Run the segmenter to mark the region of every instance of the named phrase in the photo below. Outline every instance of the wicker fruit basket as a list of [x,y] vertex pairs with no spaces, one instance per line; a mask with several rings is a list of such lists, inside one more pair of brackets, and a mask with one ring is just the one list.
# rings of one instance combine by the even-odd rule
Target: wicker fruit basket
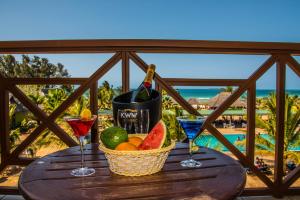
[[[153,174],[160,171],[164,165],[169,153],[175,146],[175,141],[172,141],[170,145],[166,147],[158,149],[149,150],[125,151],[119,151],[106,148],[101,142],[99,148],[105,153],[105,157],[107,158],[110,170],[115,173],[120,175],[131,176],[140,176]],[[147,134],[129,134],[129,136],[137,136],[143,138],[145,138]]]

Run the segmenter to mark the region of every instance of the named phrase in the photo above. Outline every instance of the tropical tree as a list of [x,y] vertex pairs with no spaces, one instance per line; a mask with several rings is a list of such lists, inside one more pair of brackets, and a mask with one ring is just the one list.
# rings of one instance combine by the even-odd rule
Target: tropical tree
[[112,100],[115,94],[114,91],[113,86],[111,85],[106,81],[104,81],[100,87],[98,89],[98,95],[97,93],[98,99],[98,103],[99,109],[112,109]]
[[228,92],[232,93],[233,91],[233,87],[232,86],[228,86],[225,88],[221,88],[221,91],[224,92]]
[[[292,96],[286,95],[285,100],[285,119],[284,123],[285,127],[284,142],[284,151],[287,158],[290,153],[288,150],[292,148],[300,145],[300,130],[299,126],[300,120],[300,106],[298,103],[298,96]],[[257,143],[259,144],[259,148],[273,151],[275,148],[274,144],[276,131],[276,96],[273,92],[269,97],[264,103],[265,109],[269,110],[270,114],[267,120],[263,120],[263,119],[257,116],[256,122],[257,126],[267,131],[269,139],[262,136],[261,135],[257,136]]]
[[13,124],[14,124],[14,116],[16,108],[17,107],[16,104],[10,104],[9,107],[9,124],[10,130],[9,139],[11,148],[14,148],[17,142],[20,141],[20,130],[19,128],[15,128]]
[[47,58],[41,58],[37,56],[35,56],[32,58],[26,55],[22,55],[22,60],[21,62],[17,61],[15,57],[12,55],[3,55],[1,56],[0,57],[0,71],[4,76],[9,77],[21,77],[25,78],[38,77],[44,78],[61,77],[67,77],[69,76],[68,72],[60,62],[56,65],[49,62]]
[[[284,149],[285,159],[292,159],[300,164],[300,155],[295,152],[289,150],[300,145],[300,126],[299,128],[300,120],[300,109],[299,98],[296,96],[292,96],[286,95],[285,100],[285,118],[284,125],[285,129],[284,138]],[[267,135],[262,134],[256,135],[256,149],[258,150],[267,151],[271,153],[275,153],[275,145],[276,123],[276,95],[273,93],[261,103],[263,104],[260,106],[270,112],[268,119],[263,119],[257,115],[256,120],[256,124],[258,128],[262,128],[266,131]],[[245,145],[244,141],[242,141],[237,144],[240,145]]]

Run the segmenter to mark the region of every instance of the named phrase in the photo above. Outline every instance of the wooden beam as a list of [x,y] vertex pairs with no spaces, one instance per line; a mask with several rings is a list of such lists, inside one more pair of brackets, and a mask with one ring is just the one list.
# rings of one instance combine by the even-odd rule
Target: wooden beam
[[61,103],[61,105],[52,112],[49,116],[49,120],[51,120],[53,121],[58,117],[79,97],[97,81],[105,74],[121,59],[121,55],[120,53],[116,53],[95,72],[89,77],[87,81],[77,88],[65,101]]
[[[194,109],[183,97],[178,94],[178,92],[170,86],[156,73],[155,72],[154,78],[155,82],[159,83],[159,84],[170,96],[174,98],[174,100],[178,103],[186,110],[191,114],[198,115],[200,115],[197,110]],[[147,70],[148,66],[138,55],[134,53],[130,53],[130,59],[132,59],[145,73]]]
[[90,107],[92,114],[97,116],[97,118],[92,127],[91,128],[91,142],[94,143],[99,143],[98,123],[98,95],[97,97],[98,89],[98,81],[96,81],[92,86],[90,89]]
[[[252,84],[258,79],[275,63],[276,57],[277,56],[272,56],[266,60],[245,82],[245,83],[235,90],[221,105],[208,116],[204,123],[202,127],[202,129],[205,129],[207,125],[208,124],[209,124],[216,120],[224,111],[242,95],[251,85]],[[203,131],[201,130],[200,129],[199,134]]]
[[289,55],[287,56],[285,56],[284,59],[285,59],[287,64],[298,76],[299,78],[300,76],[300,64],[297,62],[298,61],[291,56]]
[[33,158],[29,158],[19,157],[15,159],[14,159],[9,162],[9,165],[17,165],[26,166],[33,162],[34,161],[36,160]]
[[281,197],[282,195],[282,188],[284,172],[284,154],[285,124],[285,83],[286,69],[285,60],[283,60],[281,56],[277,61],[276,70],[276,123],[275,146],[275,155],[274,178],[274,182],[276,190],[277,191],[276,196]]
[[1,186],[0,189],[0,194],[3,195],[20,195],[19,191],[17,187],[3,186]]
[[244,79],[200,79],[182,78],[163,78],[169,85],[174,86],[239,86],[245,83],[246,80]]
[[6,80],[10,83],[14,85],[32,85],[30,84],[39,85],[61,85],[66,85],[70,84],[75,85],[79,85],[87,81],[89,79],[85,78],[6,78]]
[[0,133],[1,157],[1,163],[4,163],[8,157],[10,153],[10,142],[9,138],[10,132],[9,123],[9,95],[8,91],[4,88],[4,81],[2,81],[3,77],[1,78],[0,76]]
[[122,92],[124,93],[129,91],[130,87],[130,71],[129,60],[129,56],[127,52],[122,52]]
[[[105,74],[106,72],[120,60],[120,53],[117,53],[113,56],[96,71],[90,78],[90,79],[83,84],[73,93],[56,109],[45,119],[45,113],[40,111],[38,107],[37,109],[31,102],[29,102],[28,98],[23,98],[28,106],[30,107],[25,106],[29,109],[33,109],[33,113],[39,115],[40,118],[47,122],[48,120],[48,124],[47,123],[43,123],[38,127],[19,145],[17,147],[11,154],[7,160],[7,162],[14,159],[15,158],[31,143],[32,143],[35,138],[47,127],[46,124],[48,125],[52,123],[57,126],[54,122],[57,117],[60,116],[63,111],[68,108],[68,106],[72,104],[79,96],[83,94],[85,90],[92,86],[92,84]],[[5,84],[11,86],[10,90],[11,89],[16,91],[14,91],[17,95],[21,95],[21,99],[22,98],[23,93],[18,91],[18,88],[9,84]],[[7,163],[1,163],[0,167],[0,171],[2,171],[5,167]]]
[[246,156],[248,160],[252,163],[254,163],[255,143],[255,130],[256,122],[255,124],[256,106],[256,85],[255,83],[248,89],[247,98],[247,125],[246,144]]
[[13,160],[14,160],[19,158],[19,154],[23,152],[36,138],[40,135],[45,128],[46,127],[43,123],[39,126],[24,139],[14,150],[6,160],[6,162],[0,165],[0,172],[5,169],[6,165],[8,165],[11,161],[13,164]]
[[219,53],[242,54],[264,54],[283,53],[300,54],[300,43],[260,42],[248,42],[226,41],[215,41],[193,40],[162,40],[136,39],[138,40],[130,39],[111,39],[109,40],[59,40],[13,41],[0,41],[0,53],[10,54],[35,53],[92,53],[103,52],[130,51],[152,53]]
[[162,93],[162,89],[159,84],[160,83],[155,82],[155,90],[156,90],[161,93]]
[[27,107],[37,118],[43,122],[43,125],[47,126],[47,127],[65,143],[70,146],[76,146],[77,144],[63,129],[54,122],[54,120],[49,120],[48,116],[36,105],[30,100],[28,98],[19,88],[9,83],[7,85],[8,88],[19,101],[23,103],[23,105]]
[[[273,191],[268,188],[245,188],[241,195],[240,196],[267,196],[273,195]],[[300,187],[291,187],[293,188],[288,188],[284,193],[285,196],[290,195],[300,195]],[[260,199],[264,199],[263,197]]]
[[300,175],[300,166],[297,166],[296,168],[289,173],[288,173],[283,182],[285,190],[286,189],[289,189],[287,188],[295,182],[295,181],[299,179]]
[[273,182],[254,165],[251,161],[246,158],[243,153],[242,153],[232,144],[214,127],[210,124],[208,124],[206,129],[214,136],[227,148],[237,157],[242,164],[243,166],[247,166],[248,167],[265,183],[269,188],[273,190],[273,186],[274,186]]
[[272,190],[269,188],[245,188],[241,195],[239,196],[261,196],[272,195]]

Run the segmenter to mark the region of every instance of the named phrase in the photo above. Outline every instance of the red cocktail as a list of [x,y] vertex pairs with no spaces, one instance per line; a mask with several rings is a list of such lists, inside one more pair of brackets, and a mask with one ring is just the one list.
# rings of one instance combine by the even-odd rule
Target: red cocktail
[[70,126],[72,129],[74,134],[78,139],[80,144],[81,156],[81,167],[76,169],[72,170],[71,175],[76,176],[87,176],[91,175],[95,173],[95,169],[86,167],[84,167],[84,158],[83,149],[84,141],[84,137],[88,134],[91,127],[94,123],[97,117],[98,116],[94,115],[91,118],[87,119],[83,119],[80,117],[66,117],[64,118]]
[[87,135],[96,118],[97,117],[94,117],[88,120],[83,120],[79,118],[75,118],[69,117],[71,118],[65,118],[66,120],[73,130],[76,137],[85,136]]

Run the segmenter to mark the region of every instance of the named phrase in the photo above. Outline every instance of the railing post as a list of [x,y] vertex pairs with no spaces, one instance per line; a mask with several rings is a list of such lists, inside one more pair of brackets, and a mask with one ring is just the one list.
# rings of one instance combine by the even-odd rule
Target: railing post
[[97,118],[95,122],[91,128],[91,142],[93,143],[97,143],[99,142],[98,125],[98,100],[97,96],[98,88],[98,81],[95,81],[91,87],[90,90],[90,107],[92,114],[97,116]]
[[255,143],[255,130],[256,122],[255,124],[256,106],[256,84],[255,82],[249,87],[248,91],[247,100],[247,125],[246,144],[246,156],[248,160],[252,163],[254,163]]
[[122,52],[122,92],[125,93],[123,92],[128,92],[130,88],[129,89],[130,85],[129,80],[130,75],[129,70],[130,72],[129,65],[129,56],[127,52]]
[[5,163],[10,153],[10,149],[9,132],[9,95],[8,91],[4,88],[4,84],[1,83],[1,79],[0,81],[0,137],[1,143],[0,141],[1,147],[1,164]]
[[156,83],[155,81],[155,90],[156,90],[161,93],[162,93],[162,89],[157,81]]
[[275,145],[275,156],[274,179],[274,183],[276,194],[274,194],[274,196],[279,197],[283,196],[282,186],[283,182],[284,170],[284,165],[283,161],[284,157],[284,145],[285,131],[284,133],[285,127],[285,86],[286,66],[284,60],[280,56],[276,64],[276,122]]

